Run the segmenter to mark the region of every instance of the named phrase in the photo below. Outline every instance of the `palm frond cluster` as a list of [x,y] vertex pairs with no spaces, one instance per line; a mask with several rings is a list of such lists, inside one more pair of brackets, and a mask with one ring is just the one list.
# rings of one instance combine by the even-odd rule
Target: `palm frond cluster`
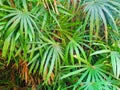
[[12,89],[23,87],[30,89],[37,90],[120,90],[120,0],[0,0],[0,74],[0,89]]

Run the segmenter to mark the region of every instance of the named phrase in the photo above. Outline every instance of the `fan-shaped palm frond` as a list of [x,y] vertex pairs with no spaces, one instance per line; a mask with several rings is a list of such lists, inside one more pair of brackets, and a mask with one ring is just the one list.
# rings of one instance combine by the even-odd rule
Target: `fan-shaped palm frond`
[[[65,54],[65,62],[69,63],[68,62],[68,60],[71,60],[71,63],[74,64],[75,64],[74,58],[75,59],[76,58],[77,60],[79,56],[79,58],[84,58],[82,59],[87,60],[87,57],[82,46],[84,46],[88,48],[90,48],[89,45],[88,45],[83,42],[84,40],[84,36],[81,36],[81,34],[75,33],[71,39],[71,37],[67,35],[67,36],[70,41],[67,45],[66,47]],[[78,60],[79,63],[82,61]]]
[[[4,41],[5,39],[4,43],[2,56],[5,57],[9,49],[10,46],[11,50],[10,48],[9,58],[8,61],[10,61],[10,59],[16,45],[15,43],[18,39],[22,41],[23,43],[20,44],[24,47],[24,51],[26,52],[25,48],[26,50],[26,47],[27,41],[31,41],[35,39],[35,34],[36,32],[40,33],[39,32],[38,28],[34,19],[36,19],[31,13],[27,11],[27,7],[24,6],[24,10],[26,11],[21,11],[17,9],[12,8],[10,7],[11,8],[4,6],[2,6],[0,10],[5,10],[7,14],[8,12],[9,14],[2,18],[1,21],[5,20],[5,19],[9,20],[5,26],[3,32],[4,30]],[[25,2],[22,3],[25,4]]]
[[104,0],[91,0],[89,1],[85,0],[87,1],[84,5],[84,11],[86,14],[85,24],[86,22],[88,25],[87,21],[91,22],[90,23],[89,25],[90,27],[90,35],[92,39],[93,31],[93,30],[97,30],[95,31],[98,36],[99,31],[99,27],[102,25],[100,25],[100,21],[102,21],[104,25],[105,35],[106,41],[108,41],[108,32],[107,25],[110,24],[113,29],[117,31],[115,32],[118,32],[118,27],[117,29],[116,23],[114,17],[115,14],[120,14],[120,4],[114,1],[106,0],[102,1]]
[[70,73],[66,74],[61,77],[61,79],[66,78],[71,76],[72,78],[72,75],[75,76],[79,77],[79,80],[74,84],[73,89],[74,90],[76,90],[76,88],[81,89],[79,90],[85,89],[90,90],[92,89],[95,90],[93,89],[97,90],[95,89],[99,90],[101,86],[101,89],[107,89],[109,90],[114,89],[116,90],[118,87],[113,84],[112,85],[112,81],[108,82],[109,80],[109,78],[106,73],[105,75],[106,70],[105,72],[102,68],[104,65],[100,64],[100,65],[95,64],[97,65],[89,66],[85,66],[87,65],[81,66],[65,66],[61,67],[66,69],[64,70],[69,70],[75,68],[73,69],[75,70]]
[[[30,63],[30,73],[31,71],[34,67],[34,71],[33,71],[35,74],[36,70],[38,70],[41,75],[42,73],[43,78],[45,81],[47,83],[51,75],[52,72],[53,74],[53,71],[56,75],[58,69],[56,68],[58,67],[57,63],[59,63],[59,65],[61,61],[59,60],[63,59],[63,50],[60,44],[60,43],[50,41],[50,40],[45,37],[42,38],[43,41],[41,43],[39,42],[37,47],[36,47],[32,50],[29,51],[29,53],[31,52],[38,51],[37,53],[33,58],[33,59],[29,61],[28,66]],[[40,53],[42,53],[42,56],[41,55]],[[41,51],[42,49],[42,52]]]
[[120,63],[120,56],[119,52],[115,51],[112,51],[111,54],[111,60],[113,71],[114,74],[116,78],[119,78],[120,76],[120,65],[119,67]]

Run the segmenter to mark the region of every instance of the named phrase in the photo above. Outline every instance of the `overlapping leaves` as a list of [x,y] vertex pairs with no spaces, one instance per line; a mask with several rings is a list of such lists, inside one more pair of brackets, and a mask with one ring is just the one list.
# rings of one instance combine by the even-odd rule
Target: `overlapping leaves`
[[[29,68],[29,75],[33,75],[37,76],[41,78],[40,83],[46,88],[41,88],[44,89],[50,87],[54,90],[61,89],[72,89],[77,90],[75,89],[84,90],[116,90],[120,86],[118,82],[119,82],[120,70],[119,63],[120,65],[120,56],[119,45],[114,45],[118,49],[114,49],[111,44],[119,40],[120,35],[119,34],[119,30],[117,26],[119,23],[116,24],[117,21],[119,22],[120,9],[120,5],[118,1],[119,0],[61,0],[5,0],[1,0],[0,3],[0,55],[2,46],[2,58],[3,56],[9,65],[11,60],[15,60],[10,64],[15,63],[20,63],[20,61],[25,62],[25,67],[27,67],[27,74]],[[48,87],[48,83],[52,85]],[[107,43],[103,41],[106,39]],[[22,69],[26,72],[24,68]]]

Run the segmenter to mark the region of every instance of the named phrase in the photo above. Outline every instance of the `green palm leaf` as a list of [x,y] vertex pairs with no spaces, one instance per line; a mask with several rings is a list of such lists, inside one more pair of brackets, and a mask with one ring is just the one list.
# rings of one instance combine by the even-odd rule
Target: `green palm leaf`
[[120,74],[120,65],[119,67],[120,63],[120,54],[118,52],[114,51],[112,51],[111,54],[111,60],[113,71],[114,74],[117,79],[119,78]]

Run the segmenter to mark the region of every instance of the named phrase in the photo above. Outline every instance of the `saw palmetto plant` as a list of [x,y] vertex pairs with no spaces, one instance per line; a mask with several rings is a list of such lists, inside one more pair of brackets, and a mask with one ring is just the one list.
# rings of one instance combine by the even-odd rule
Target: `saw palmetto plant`
[[36,90],[120,90],[120,0],[0,0],[0,74],[0,89],[15,89]]

